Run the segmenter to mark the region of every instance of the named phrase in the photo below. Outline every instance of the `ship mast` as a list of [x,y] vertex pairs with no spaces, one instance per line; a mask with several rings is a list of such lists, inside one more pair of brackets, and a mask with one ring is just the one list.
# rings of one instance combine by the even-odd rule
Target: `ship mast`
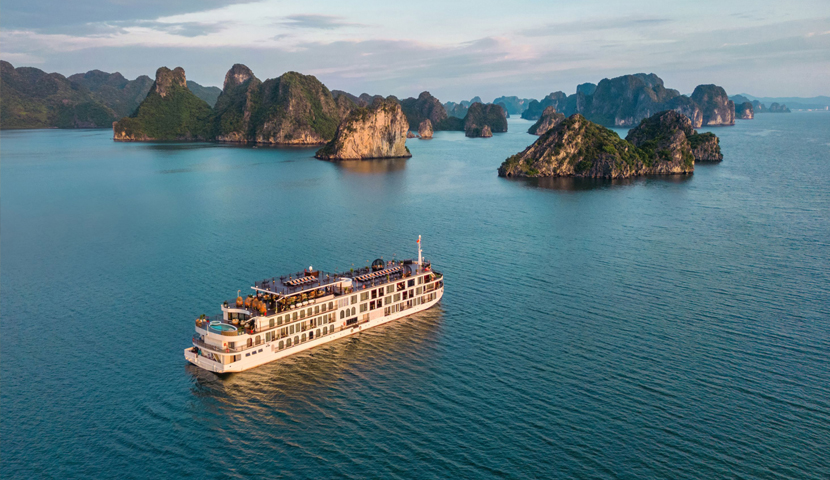
[[422,258],[421,241],[421,237],[420,234],[417,242],[418,246],[418,265],[421,266],[422,266]]

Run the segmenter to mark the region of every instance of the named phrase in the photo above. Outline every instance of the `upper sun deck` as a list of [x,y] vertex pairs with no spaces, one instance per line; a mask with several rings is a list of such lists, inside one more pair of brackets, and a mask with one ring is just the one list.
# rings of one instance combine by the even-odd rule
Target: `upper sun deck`
[[[384,263],[381,269],[379,265],[340,273],[308,270],[255,282],[251,288],[256,291],[259,297],[266,296],[274,300],[273,307],[266,309],[279,311],[278,303],[287,303],[296,298],[297,300],[332,295],[339,296],[374,286],[398,280],[410,276],[432,271],[430,261],[424,260],[420,266],[415,260],[391,261]],[[228,308],[247,308],[248,305],[238,306],[236,301],[225,302]]]

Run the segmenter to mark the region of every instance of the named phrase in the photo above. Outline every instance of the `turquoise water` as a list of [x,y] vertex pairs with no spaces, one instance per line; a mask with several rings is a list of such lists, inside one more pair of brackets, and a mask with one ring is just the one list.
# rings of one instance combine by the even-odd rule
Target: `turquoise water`
[[[828,478],[830,474],[830,179],[830,114],[765,115],[718,130],[726,159],[722,164],[697,166],[693,177],[608,182],[502,180],[495,175],[499,162],[533,142],[525,121],[511,119],[510,132],[490,139],[468,139],[457,133],[439,132],[432,141],[409,140],[410,160],[333,164],[312,159],[314,149],[239,148],[213,145],[112,143],[110,131],[4,131],[0,137],[1,320],[0,475],[4,478],[225,478],[230,477],[347,478]],[[306,268],[341,271],[377,258],[414,257],[419,233],[426,257],[447,277],[442,304],[428,312],[251,371],[220,378],[187,365],[183,358],[198,315],[218,313],[220,303],[261,279]]]
[[224,324],[220,323],[215,323],[217,324],[210,324],[210,329],[221,332],[224,331],[235,331],[238,329],[237,328],[231,325]]

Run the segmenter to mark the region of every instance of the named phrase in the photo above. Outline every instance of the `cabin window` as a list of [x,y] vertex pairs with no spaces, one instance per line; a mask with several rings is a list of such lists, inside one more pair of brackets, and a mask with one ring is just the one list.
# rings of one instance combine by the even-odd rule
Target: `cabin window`
[[394,292],[394,285],[390,285],[386,287],[386,293],[388,293],[390,294]]
[[329,302],[328,307],[329,310],[332,310],[333,308],[333,302]]
[[423,283],[423,277],[419,277],[418,279],[418,283],[419,285]]
[[408,287],[414,287],[415,285],[415,281],[416,280],[412,279],[408,281],[407,284]]
[[320,306],[315,306],[314,313],[315,314],[319,314],[320,312]]
[[423,287],[418,287],[416,290],[416,295],[419,295],[423,293]]
[[313,330],[309,332],[309,340],[312,340],[314,337],[314,332]]
[[250,347],[254,346],[253,345],[253,339],[249,338],[247,342],[247,346]]
[[307,338],[305,333],[303,333],[302,336],[301,341],[304,342],[305,342]]
[[293,314],[293,320],[297,320],[298,318],[298,314],[299,313],[295,312]]
[[312,314],[313,309],[310,307],[309,307],[306,312],[307,316],[311,316],[313,313]]
[[347,320],[346,324],[347,326],[356,324],[358,320],[357,318],[352,318],[348,320]]
[[324,302],[322,305],[322,312],[326,312],[327,310],[327,306]]
[[284,349],[285,345],[285,343],[284,341],[280,341],[278,345],[278,347],[280,350]]
[[288,337],[286,345],[287,347],[291,347],[292,345],[292,340],[293,339],[289,338]]
[[364,303],[360,305],[360,312],[366,312],[368,308],[368,304]]
[[394,296],[394,300],[395,302],[399,302],[401,299],[401,295],[399,294],[395,294]]
[[353,295],[351,298],[351,304],[356,304],[358,302],[357,297],[357,295]]
[[376,299],[377,297],[377,290],[374,290],[374,288],[371,292],[371,297],[372,299]]
[[318,330],[317,328],[316,333],[317,337],[319,337],[321,333],[319,328]]
[[368,307],[372,310],[374,310],[376,307],[376,303],[375,301],[371,301],[370,303],[370,307]]
[[341,310],[340,315],[340,319],[344,319],[345,317],[345,310]]
[[322,334],[325,335],[327,334],[328,328],[326,325],[322,330]]
[[369,292],[362,292],[360,296],[361,301],[365,301],[369,299]]
[[291,334],[295,333],[294,332],[295,325],[293,324],[291,325],[290,325],[289,329],[289,333]]
[[273,328],[275,325],[275,319],[273,318],[271,318],[269,324],[270,328]]
[[265,341],[268,342],[271,340],[271,332],[266,332],[265,337]]
[[387,305],[388,305],[392,303],[392,296],[386,296],[384,304]]
[[356,313],[356,307],[352,307],[351,310],[351,315],[355,315]]
[[305,310],[300,310],[299,314],[299,318],[305,318]]
[[294,339],[294,345],[299,344],[299,336],[295,336]]
[[283,317],[282,316],[278,316],[280,317],[277,317],[277,325],[282,325],[283,321]]
[[260,335],[257,335],[256,338],[256,344],[258,345],[262,343],[262,340]]
[[248,357],[250,356],[250,353],[246,353],[245,356]]

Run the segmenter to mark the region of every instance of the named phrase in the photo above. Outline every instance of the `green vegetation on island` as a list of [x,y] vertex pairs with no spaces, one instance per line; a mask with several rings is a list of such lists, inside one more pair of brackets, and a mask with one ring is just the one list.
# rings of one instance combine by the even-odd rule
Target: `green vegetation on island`
[[689,118],[677,112],[671,110],[658,113],[641,121],[637,127],[631,130],[625,140],[609,129],[588,120],[580,114],[574,114],[546,132],[535,142],[525,150],[506,159],[498,169],[499,175],[505,177],[533,177],[566,176],[600,178],[622,178],[642,175],[665,174],[688,174],[693,172],[695,159],[692,144],[711,146],[710,133],[697,137]]

